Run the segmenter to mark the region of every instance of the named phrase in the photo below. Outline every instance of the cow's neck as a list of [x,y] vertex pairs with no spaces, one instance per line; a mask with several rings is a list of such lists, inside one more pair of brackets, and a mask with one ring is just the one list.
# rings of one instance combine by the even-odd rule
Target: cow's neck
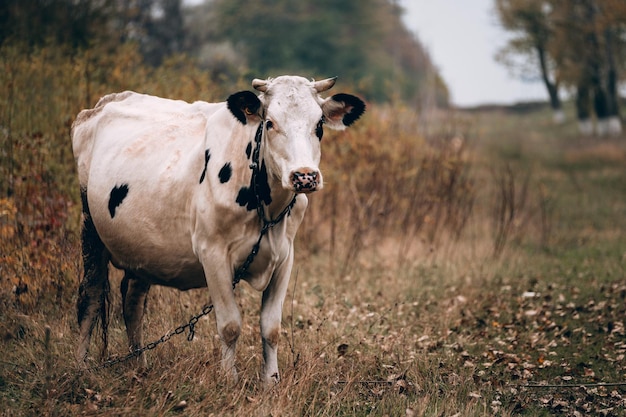
[[273,201],[268,205],[262,204],[263,209],[261,213],[264,221],[273,221],[278,219],[285,215],[285,212],[290,210],[295,202],[296,194],[287,192],[281,189],[279,184],[277,184],[276,192],[272,191]]
[[262,157],[262,149],[266,140],[266,135],[265,122],[261,122],[256,132],[254,142],[254,149],[251,156],[252,162],[251,167],[252,171],[254,188],[253,191],[255,195],[258,216],[265,222],[275,220],[280,217],[284,216],[286,210],[290,210],[294,203],[296,194],[283,188],[279,177],[268,171],[267,165]]

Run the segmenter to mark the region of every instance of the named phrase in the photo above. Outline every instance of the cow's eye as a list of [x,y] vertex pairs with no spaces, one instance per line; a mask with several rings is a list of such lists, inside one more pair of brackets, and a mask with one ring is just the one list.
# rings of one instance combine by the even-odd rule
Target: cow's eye
[[267,122],[266,120],[266,128],[267,130],[271,130],[273,127],[273,122],[268,120]]

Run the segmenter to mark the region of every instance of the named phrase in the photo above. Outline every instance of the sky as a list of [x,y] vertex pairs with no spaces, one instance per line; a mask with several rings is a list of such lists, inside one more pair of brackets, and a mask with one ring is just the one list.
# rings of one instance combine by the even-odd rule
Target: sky
[[542,82],[523,82],[511,76],[506,68],[495,61],[494,57],[498,49],[506,43],[506,32],[499,26],[494,9],[494,0],[400,0],[399,3],[405,10],[404,20],[407,27],[416,34],[420,42],[424,45],[450,90],[452,102],[459,106],[472,106],[482,104],[510,104],[521,101],[540,100],[548,100],[548,95]]

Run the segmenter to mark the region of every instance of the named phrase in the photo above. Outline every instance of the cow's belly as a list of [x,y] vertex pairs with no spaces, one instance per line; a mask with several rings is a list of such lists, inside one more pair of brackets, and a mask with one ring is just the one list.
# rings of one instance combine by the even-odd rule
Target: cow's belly
[[111,261],[116,267],[134,272],[139,276],[153,283],[184,289],[207,286],[202,267],[193,250],[190,229],[191,221],[188,199],[181,195],[177,195],[175,190],[171,190],[166,194],[171,198],[168,205],[163,194],[150,192],[145,187],[140,193],[136,183],[131,183],[126,196],[112,209],[110,193],[106,192],[110,183],[100,189],[93,183],[88,192],[88,202],[94,224],[100,238],[111,255]]
[[152,283],[183,289],[197,288],[206,286],[205,275],[201,264],[193,252],[189,238],[183,235],[155,233],[150,226],[143,227],[135,222],[132,228],[116,229],[112,235],[104,227],[104,231],[99,233],[104,244],[110,253],[112,263],[118,268],[131,271],[140,277]]
[[[126,233],[121,233],[118,228],[109,236],[105,230],[100,236],[111,255],[111,262],[118,268],[131,271],[143,279],[153,284],[168,286],[183,290],[207,286],[205,272],[191,245],[192,240],[187,236],[177,236],[172,233],[165,235],[146,231],[154,228],[146,223],[143,227],[135,222],[132,227],[125,227]],[[269,236],[263,238],[259,251],[243,279],[254,289],[262,291],[267,287],[276,270],[289,260],[291,245],[289,241],[283,237],[277,239]],[[221,261],[228,264],[226,271],[233,272],[244,264],[259,236],[251,235],[231,245],[231,253],[226,253]],[[209,251],[216,253],[223,251],[213,247],[209,244]],[[216,259],[214,264],[218,265],[220,260]]]
[[180,265],[176,268],[172,268],[173,264],[168,264],[166,268],[155,268],[155,264],[143,265],[139,265],[129,264],[116,258],[112,258],[112,263],[118,268],[131,271],[137,276],[144,280],[153,284],[166,286],[176,288],[180,290],[186,290],[206,287],[207,285],[203,269],[201,264],[197,262],[193,264],[185,265]]

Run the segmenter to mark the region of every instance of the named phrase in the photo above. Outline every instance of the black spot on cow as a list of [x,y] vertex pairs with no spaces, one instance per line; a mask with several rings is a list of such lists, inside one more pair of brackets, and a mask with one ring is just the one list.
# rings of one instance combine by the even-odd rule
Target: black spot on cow
[[[271,190],[269,186],[267,170],[265,163],[263,161],[261,168],[256,176],[256,190],[258,194],[258,200],[262,203],[268,205],[272,202],[271,195]],[[250,186],[241,188],[236,199],[236,201],[240,206],[245,207],[250,211],[254,210],[258,207],[258,203],[254,188],[251,180]]]
[[220,170],[218,174],[219,179],[221,183],[225,183],[229,181],[231,177],[232,173],[232,168],[230,162],[227,162]]
[[210,159],[210,149],[206,149],[205,151],[204,160],[204,168],[201,174],[199,182],[200,184],[204,181],[206,174],[208,163]]
[[115,186],[111,191],[109,200],[108,209],[112,219],[115,215],[116,209],[124,200],[128,193],[129,189],[127,184],[123,184],[120,186]]
[[236,201],[240,206],[245,207],[249,210],[254,210],[257,206],[256,200],[254,196],[253,190],[248,187],[242,187],[239,192],[237,196]]
[[323,135],[323,130],[324,118],[322,118],[318,123],[316,129],[316,135],[321,142]]
[[246,155],[248,159],[250,159],[252,154],[252,142],[249,142],[246,148]]

